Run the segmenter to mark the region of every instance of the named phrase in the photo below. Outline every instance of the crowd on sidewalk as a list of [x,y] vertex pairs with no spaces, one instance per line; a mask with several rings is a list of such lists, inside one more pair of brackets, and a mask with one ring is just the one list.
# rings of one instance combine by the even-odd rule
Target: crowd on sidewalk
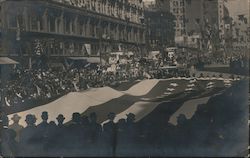
[[8,80],[2,85],[2,89],[0,97],[4,106],[10,107],[11,106],[18,106],[24,104],[28,100],[45,100],[53,98],[72,92],[82,91],[91,88],[95,88],[109,86],[116,86],[123,82],[132,82],[138,79],[161,78],[165,78],[173,76],[182,76],[188,74],[179,73],[176,71],[170,73],[167,71],[151,68],[146,68],[142,66],[135,68],[135,67],[124,70],[113,72],[108,72],[106,67],[100,67],[100,66],[94,69],[86,68],[55,69],[51,68],[45,69],[30,69],[16,68],[12,71]]

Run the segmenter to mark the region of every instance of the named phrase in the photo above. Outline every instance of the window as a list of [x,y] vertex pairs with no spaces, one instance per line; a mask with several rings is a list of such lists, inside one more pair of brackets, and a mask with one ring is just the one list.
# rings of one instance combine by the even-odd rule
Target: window
[[178,5],[178,1],[173,1],[173,6],[177,7]]
[[50,25],[50,32],[55,32],[55,17],[53,17],[51,16],[49,21]]
[[66,25],[65,23],[65,31],[66,33],[70,33],[70,21],[71,20],[67,19],[65,21]]
[[200,19],[198,18],[195,19],[195,20],[198,25],[200,23]]
[[191,5],[192,0],[191,2],[191,0],[186,0],[187,4],[190,5]]
[[74,34],[75,32],[75,26],[73,22],[71,24],[72,32],[70,33]]
[[79,22],[78,25],[80,35],[83,35],[84,34],[83,23],[84,22]]
[[40,31],[44,29],[44,27],[43,20],[41,16],[38,17],[38,22],[40,26]]
[[31,30],[37,30],[38,28],[38,23],[37,22],[38,20],[36,15],[31,15]]
[[60,31],[60,25],[61,21],[60,23],[61,20],[59,19],[56,20],[57,26],[56,32],[57,31],[58,33],[62,33]]

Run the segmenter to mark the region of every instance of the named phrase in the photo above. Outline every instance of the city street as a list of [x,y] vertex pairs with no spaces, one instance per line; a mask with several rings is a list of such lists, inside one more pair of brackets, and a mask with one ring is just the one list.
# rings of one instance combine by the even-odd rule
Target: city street
[[249,93],[250,11],[250,0],[17,0],[0,0],[0,146],[0,157],[246,157],[249,153]]
[[[237,151],[243,151],[248,143],[246,139],[247,133],[242,129],[247,128],[244,123],[248,120],[247,112],[241,111],[245,108],[246,97],[237,98],[239,94],[245,94],[247,90],[245,86],[249,81],[245,80],[218,78],[196,78],[172,78],[174,79],[150,80],[137,81],[133,84],[129,83],[124,83],[120,87],[116,87],[117,90],[108,87],[92,89],[86,91],[68,94],[46,105],[42,105],[32,109],[18,113],[21,117],[20,124],[25,126],[24,118],[27,114],[31,113],[37,116],[44,111],[47,111],[49,115],[49,120],[55,120],[58,114],[63,114],[66,122],[71,121],[71,114],[76,111],[81,112],[83,116],[87,116],[93,112],[97,114],[99,123],[104,124],[108,121],[106,116],[111,111],[116,113],[116,117],[114,121],[117,122],[121,119],[126,119],[126,114],[131,113],[135,114],[135,121],[138,126],[142,128],[150,127],[150,129],[161,133],[166,130],[172,131],[180,128],[178,117],[183,114],[186,118],[187,127],[181,132],[181,136],[173,136],[174,141],[169,141],[171,136],[167,136],[166,140],[160,148],[155,151],[155,147],[146,143],[135,146],[138,156],[143,156],[143,154],[150,155],[156,152],[161,155],[173,156],[174,155],[182,156],[193,153],[193,149],[197,150],[196,157],[205,154],[211,156],[230,156]],[[180,142],[184,141],[182,135],[188,134],[187,132],[195,134],[185,138],[185,142],[189,142],[189,147],[181,146]],[[116,156],[128,156],[135,153],[124,153],[118,150]],[[126,84],[127,90],[121,90]],[[232,131],[232,124],[236,130]],[[221,102],[226,99],[228,103]],[[41,122],[40,117],[36,121]],[[189,92],[191,86],[193,91]],[[227,86],[229,82],[232,86]],[[235,138],[239,142],[234,142]],[[203,137],[195,138],[200,135]],[[218,146],[210,146],[216,144]],[[93,97],[98,95],[98,98]],[[8,117],[13,117],[13,114]],[[174,147],[178,144],[179,147]],[[229,148],[231,152],[228,152]],[[240,102],[235,101],[240,100]]]

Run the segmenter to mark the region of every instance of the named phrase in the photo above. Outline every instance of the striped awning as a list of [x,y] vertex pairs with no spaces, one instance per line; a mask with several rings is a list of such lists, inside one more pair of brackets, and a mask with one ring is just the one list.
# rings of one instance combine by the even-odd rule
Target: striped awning
[[0,57],[0,65],[7,65],[14,64],[18,64],[18,62],[7,57]]

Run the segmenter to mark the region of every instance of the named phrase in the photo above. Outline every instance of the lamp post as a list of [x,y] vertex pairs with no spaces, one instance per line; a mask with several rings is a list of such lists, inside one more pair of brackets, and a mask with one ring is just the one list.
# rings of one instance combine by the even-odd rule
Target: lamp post
[[100,63],[101,67],[102,65],[102,47],[101,49],[102,45],[102,37],[100,37],[99,44],[99,51]]
[[[2,112],[2,108],[4,105],[4,93],[3,95],[4,91],[3,87],[4,87],[3,81],[3,77],[1,77],[0,82],[1,80],[0,84],[1,90],[0,88],[1,97],[0,95],[1,99],[1,103],[0,104],[1,104],[0,108],[0,112]],[[0,65],[0,76],[4,76],[1,74],[3,74],[2,70],[3,72],[3,65]],[[2,116],[1,114],[0,116]],[[0,119],[2,119],[1,117]]]

